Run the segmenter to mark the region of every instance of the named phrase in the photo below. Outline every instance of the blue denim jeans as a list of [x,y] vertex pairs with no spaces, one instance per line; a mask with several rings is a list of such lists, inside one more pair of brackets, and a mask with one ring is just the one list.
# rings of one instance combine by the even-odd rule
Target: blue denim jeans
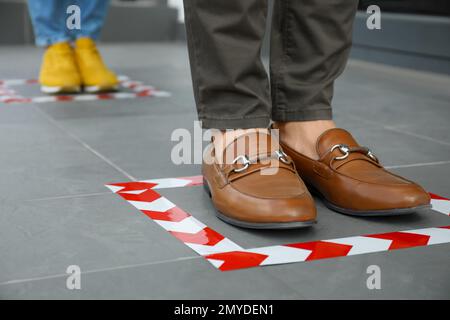
[[[100,33],[110,0],[28,0],[28,6],[34,30],[37,46],[45,46],[64,41],[71,41],[80,37],[89,37],[97,40]],[[66,25],[66,20],[71,14],[67,12],[67,8],[71,5],[77,5],[80,9],[80,22],[81,28],[70,30]]]

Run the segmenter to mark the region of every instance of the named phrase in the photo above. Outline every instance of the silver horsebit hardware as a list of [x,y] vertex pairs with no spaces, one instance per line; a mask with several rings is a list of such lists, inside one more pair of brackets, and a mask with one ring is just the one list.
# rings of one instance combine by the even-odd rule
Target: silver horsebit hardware
[[[237,169],[233,169],[234,172],[237,173],[245,171],[249,166],[252,162],[249,159],[247,155],[240,155],[234,159],[232,163],[233,165],[238,163],[239,161],[242,165],[242,167]],[[290,164],[291,163],[288,159],[286,154],[281,150],[278,150],[274,152],[277,157],[277,159],[286,164]]]
[[341,160],[346,159],[349,155],[350,153],[355,152],[359,152],[364,151],[365,155],[366,155],[374,161],[378,163],[379,161],[377,157],[371,152],[371,150],[365,147],[355,150],[344,144],[338,144],[334,146],[330,149],[330,153],[337,149],[343,154],[342,156],[338,156],[333,159],[337,160]]

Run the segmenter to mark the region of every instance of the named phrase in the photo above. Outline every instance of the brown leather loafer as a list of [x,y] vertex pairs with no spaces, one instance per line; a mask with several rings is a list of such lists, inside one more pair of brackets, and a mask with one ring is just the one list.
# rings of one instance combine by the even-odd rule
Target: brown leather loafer
[[428,193],[415,183],[398,176],[384,169],[368,148],[359,146],[350,133],[342,129],[335,128],[326,131],[317,139],[316,148],[320,160],[315,160],[301,154],[282,144],[284,151],[293,159],[299,174],[308,186],[311,192],[317,193],[329,208],[338,212],[351,215],[372,216],[395,215],[411,213],[417,210],[430,207],[430,198]]
[[[223,164],[218,163],[214,154],[214,145],[210,145],[203,160],[202,171],[204,178],[204,185],[209,194],[216,209],[216,213],[219,218],[226,222],[240,227],[258,229],[285,229],[305,227],[314,225],[316,217],[316,211],[313,199],[295,170],[295,166],[290,158],[282,152],[278,144],[273,142],[270,135],[251,133],[239,137],[228,145],[225,149],[224,154],[233,151],[236,156],[232,162]],[[259,143],[252,147],[247,143],[241,143],[246,139],[250,140],[267,139],[266,148]],[[244,146],[242,153],[237,152],[237,145]]]

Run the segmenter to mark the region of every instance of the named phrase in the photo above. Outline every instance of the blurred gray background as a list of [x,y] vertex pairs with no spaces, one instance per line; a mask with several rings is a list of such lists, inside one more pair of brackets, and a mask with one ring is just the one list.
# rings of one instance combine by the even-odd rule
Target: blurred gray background
[[[173,94],[165,98],[113,99],[20,103],[0,103],[0,299],[282,299],[450,299],[450,243],[416,248],[221,273],[162,228],[105,188],[104,184],[128,181],[134,176],[137,180],[200,175],[200,165],[175,165],[170,159],[175,142],[170,140],[173,131],[184,127],[192,133],[196,115],[180,0],[116,1],[111,4],[99,47],[108,66],[119,74]],[[333,111],[337,126],[348,129],[362,145],[368,145],[390,170],[422,185],[428,191],[450,198],[450,107],[449,0],[362,0],[355,25],[352,55],[346,70],[336,83]],[[449,226],[449,217],[432,210],[407,216],[366,219],[340,215],[327,209],[320,200],[316,199],[320,222],[313,228],[301,231],[252,231],[233,227],[217,219],[209,197],[199,187],[164,189],[163,195],[213,229],[247,248],[434,227]],[[0,0],[0,80],[37,78],[44,49],[33,46],[33,35],[25,0]],[[381,30],[367,30],[365,8],[371,4],[378,4],[382,11]],[[66,267],[75,264],[82,269],[82,290],[68,290],[66,286]],[[382,290],[367,290],[368,265],[378,265],[382,271]],[[25,97],[40,97],[38,84],[3,86]],[[266,41],[263,53],[267,64],[268,46]]]
[[[415,69],[450,74],[450,5],[448,0],[360,0],[360,7],[354,27],[354,44],[352,52],[352,57],[357,59]],[[185,40],[182,6],[182,0],[112,0],[106,23],[102,32],[102,42],[172,42]],[[26,6],[26,0],[0,0],[0,44],[33,44],[33,33]],[[365,10],[370,4],[378,4],[382,10],[382,30],[369,30],[366,26],[366,20],[368,15]],[[263,54],[268,55],[267,44]]]

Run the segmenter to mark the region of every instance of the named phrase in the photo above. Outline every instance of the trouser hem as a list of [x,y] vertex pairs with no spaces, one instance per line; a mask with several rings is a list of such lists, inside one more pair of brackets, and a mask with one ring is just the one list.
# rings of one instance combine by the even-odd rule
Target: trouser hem
[[70,42],[71,40],[71,38],[66,36],[63,36],[59,37],[51,37],[53,38],[47,37],[49,38],[44,37],[36,38],[35,42],[36,46],[43,47],[49,46],[55,44],[55,43],[66,42]]
[[296,121],[302,121],[325,120],[329,120],[333,119],[331,106],[327,108],[313,109],[304,110],[288,111],[281,111],[277,110],[272,113],[272,120],[275,121],[285,122]]
[[228,129],[240,129],[263,128],[268,128],[270,121],[270,117],[251,117],[235,119],[212,119],[204,118],[200,119],[202,123],[202,128],[207,129],[219,129],[223,130]]

